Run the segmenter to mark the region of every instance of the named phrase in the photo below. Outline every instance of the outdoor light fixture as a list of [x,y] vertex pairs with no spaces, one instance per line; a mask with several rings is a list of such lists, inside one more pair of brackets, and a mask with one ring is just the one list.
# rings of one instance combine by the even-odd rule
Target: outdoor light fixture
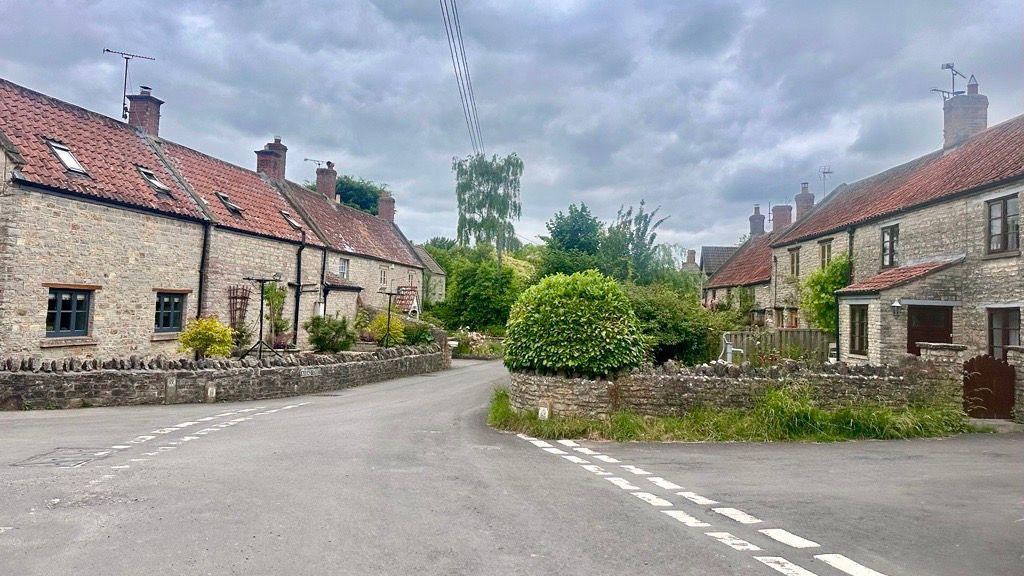
[[895,299],[891,305],[892,312],[894,317],[899,317],[901,309],[902,309],[902,305],[899,299]]

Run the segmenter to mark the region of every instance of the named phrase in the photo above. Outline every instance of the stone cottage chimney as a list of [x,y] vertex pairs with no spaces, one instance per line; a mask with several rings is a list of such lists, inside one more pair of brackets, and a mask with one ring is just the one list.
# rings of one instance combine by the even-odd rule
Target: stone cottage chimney
[[813,193],[809,192],[809,182],[801,182],[801,191],[795,196],[796,216],[796,220],[800,221],[814,206],[815,199]]
[[688,249],[686,253],[686,265],[690,267],[696,267],[696,250],[692,249]]
[[395,212],[395,201],[390,192],[385,190],[381,194],[378,201],[378,216],[391,222],[394,222]]
[[788,227],[792,224],[792,205],[780,205],[772,206],[772,217],[773,231],[780,231]]
[[334,162],[327,161],[326,167],[318,167],[316,170],[316,189],[318,193],[330,200],[337,200],[336,188],[337,176],[337,172],[334,168]]
[[765,216],[760,213],[760,208],[759,204],[754,204],[753,213],[749,218],[749,223],[750,229],[749,236],[752,238],[765,234]]
[[972,74],[967,85],[966,94],[959,94],[945,100],[943,107],[944,113],[944,149],[955,147],[973,135],[987,128],[987,113],[989,102],[987,96],[979,94],[977,81]]
[[150,87],[141,85],[139,94],[126,95],[130,103],[128,123],[132,126],[140,129],[154,137],[159,135],[160,109],[164,101],[152,96]]
[[257,160],[257,172],[262,173],[274,180],[284,180],[285,176],[286,159],[287,147],[282,144],[281,137],[275,136],[273,142],[266,144],[263,150],[256,150]]

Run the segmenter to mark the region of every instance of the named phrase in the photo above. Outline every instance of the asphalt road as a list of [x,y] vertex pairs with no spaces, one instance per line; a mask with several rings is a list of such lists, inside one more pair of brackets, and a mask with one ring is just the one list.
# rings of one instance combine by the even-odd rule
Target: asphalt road
[[0,414],[0,575],[72,575],[553,574],[789,575],[793,576],[1024,575],[1024,435],[975,435],[943,440],[816,445],[559,443],[535,441],[488,429],[484,424],[486,400],[505,375],[499,364],[462,362],[450,371],[321,395],[258,402],[12,413]]

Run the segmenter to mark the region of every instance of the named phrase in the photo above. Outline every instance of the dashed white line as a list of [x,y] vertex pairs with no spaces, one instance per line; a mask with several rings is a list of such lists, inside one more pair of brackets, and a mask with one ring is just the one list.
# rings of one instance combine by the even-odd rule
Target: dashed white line
[[103,451],[94,453],[93,455],[98,457],[102,457],[110,454],[113,452],[108,450],[109,451]]
[[6,526],[0,526],[0,534],[2,534],[5,532],[11,531],[15,528],[14,527]]
[[173,427],[168,427],[170,428],[163,428],[156,430],[151,433],[155,434],[169,434],[178,431],[178,429]]
[[627,480],[619,477],[606,477],[605,479],[615,485],[625,490],[638,490],[641,488],[632,484]]
[[117,450],[121,450],[128,449],[131,447],[127,445],[114,445],[110,448]]
[[740,551],[756,551],[761,550],[761,548],[753,544],[739,538],[727,532],[707,532],[705,534],[734,549]]
[[543,448],[551,447],[553,446],[549,443],[542,440],[532,440],[529,442],[535,446]]
[[131,467],[128,465],[116,465],[109,467],[112,469],[126,469]]
[[568,454],[561,456],[571,462],[577,464],[589,464],[589,461],[574,455],[569,455]]
[[129,460],[132,462],[143,462],[150,461],[150,459],[148,458],[133,458]]
[[210,416],[206,417],[197,419],[198,422],[207,422],[216,419],[216,416]]
[[796,565],[782,557],[755,557],[755,559],[772,568],[776,571],[787,576],[816,576],[815,574],[801,567]]
[[653,494],[644,492],[632,492],[633,495],[654,506],[661,507],[671,507],[672,503]]
[[187,422],[181,423],[174,426],[174,428],[176,428],[180,429],[192,426],[198,424],[198,422],[193,421],[189,421]]
[[622,465],[621,467],[626,470],[636,475],[647,476],[651,473],[647,471],[632,465]]
[[833,567],[852,576],[885,576],[885,575],[864,566],[840,554],[823,554],[814,556],[816,559],[820,560]]
[[753,516],[735,508],[725,507],[713,508],[713,511],[743,524],[752,524],[761,523],[761,520]]
[[647,479],[658,487],[669,490],[681,490],[683,486],[680,486],[672,482],[666,480],[660,477],[652,476]]
[[707,506],[717,504],[720,503],[697,494],[693,492],[684,491],[682,492],[678,492],[677,494],[699,505]]
[[594,454],[593,457],[598,460],[608,463],[619,463],[620,461],[612,457],[606,455],[600,454]]
[[548,447],[550,448],[543,448],[544,451],[553,454],[560,455],[564,455],[568,454],[564,451],[558,448],[552,447]]
[[791,533],[786,530],[774,528],[776,529],[765,529],[759,530],[759,532],[779,542],[795,548],[809,548],[818,547],[819,544]]
[[689,527],[710,527],[710,524],[704,522],[680,510],[663,510],[662,512]]
[[606,471],[599,466],[591,464],[588,464],[580,466],[584,469],[600,476],[609,476],[612,474]]
[[515,435],[517,436],[517,437],[524,440],[531,441],[535,439],[535,438],[529,436],[521,433]]
[[147,442],[155,438],[155,436],[149,435],[140,435],[134,439],[127,442],[130,444],[139,444]]
[[178,449],[174,446],[161,446],[157,448],[158,451],[163,452]]
[[599,453],[591,449],[584,447],[577,447],[579,448],[574,448],[574,450],[582,454],[589,455],[593,456],[599,454]]
[[579,444],[571,440],[567,440],[563,439],[564,440],[557,440],[558,443],[564,446],[568,447],[572,447],[574,448],[579,446]]

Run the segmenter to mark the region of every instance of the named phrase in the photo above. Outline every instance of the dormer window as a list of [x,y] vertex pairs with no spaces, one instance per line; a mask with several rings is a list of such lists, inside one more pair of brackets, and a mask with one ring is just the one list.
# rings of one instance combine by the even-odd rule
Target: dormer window
[[231,213],[236,216],[242,216],[243,211],[241,207],[231,201],[229,197],[225,194],[221,192],[215,192],[215,194],[218,198],[229,211]]
[[282,210],[280,212],[283,217],[287,222],[294,230],[298,231],[302,230],[302,226],[296,221],[288,211]]
[[85,169],[67,146],[53,141],[47,141],[50,148],[67,170],[81,174],[87,174]]
[[139,166],[137,168],[139,172],[147,182],[151,186],[160,194],[168,196],[171,196],[171,190],[167,185],[163,184],[152,170]]

